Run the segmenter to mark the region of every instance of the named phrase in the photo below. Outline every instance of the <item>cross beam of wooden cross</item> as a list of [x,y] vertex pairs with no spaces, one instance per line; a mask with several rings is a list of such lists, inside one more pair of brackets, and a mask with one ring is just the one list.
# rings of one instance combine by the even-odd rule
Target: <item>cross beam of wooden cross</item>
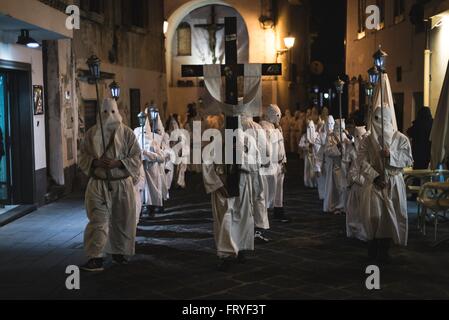
[[[222,75],[225,76],[226,82],[225,91],[225,103],[234,105],[238,105],[238,77],[244,75],[244,65],[237,62],[238,58],[237,47],[237,17],[227,17],[225,20],[225,64],[221,66]],[[202,65],[182,65],[182,77],[200,77],[204,76],[204,70]],[[262,64],[261,76],[277,76],[282,75],[282,64],[276,63],[272,64]]]
[[[237,17],[225,17],[225,64],[221,66],[222,75],[225,77],[225,104],[238,105],[238,76],[244,76],[244,64],[238,64],[237,39]],[[226,185],[228,193],[230,197],[235,197],[239,196],[239,185],[240,177],[238,165],[228,165],[226,171]],[[182,77],[200,77],[204,76],[204,70],[202,65],[182,65]],[[282,75],[282,64],[274,63],[276,64],[262,64],[262,76],[277,76]],[[238,117],[227,116],[226,119],[226,129],[234,130],[238,129]],[[234,141],[233,163],[236,164],[236,147]]]

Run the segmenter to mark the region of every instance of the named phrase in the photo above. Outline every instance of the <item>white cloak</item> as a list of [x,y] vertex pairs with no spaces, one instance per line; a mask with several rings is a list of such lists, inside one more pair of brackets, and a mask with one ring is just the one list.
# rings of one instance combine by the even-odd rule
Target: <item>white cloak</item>
[[[390,238],[397,244],[406,246],[408,238],[408,226],[407,203],[406,188],[403,176],[403,168],[413,165],[413,159],[409,139],[399,131],[395,131],[392,142],[390,146],[390,157],[387,161],[386,176],[388,186],[385,190],[380,190],[375,187],[373,183],[376,177],[382,174],[383,162],[380,154],[381,149],[378,143],[372,135],[364,140],[361,145],[358,154],[358,160],[361,164],[361,173],[365,180],[365,188],[362,190],[360,202],[360,213],[363,226],[363,233],[358,234],[358,238],[364,240],[368,240]],[[366,234],[366,238],[362,235]]]
[[317,188],[316,169],[315,171],[316,165],[316,161],[314,149],[314,145],[309,142],[306,134],[304,134],[299,143],[299,148],[303,151],[304,159],[304,186],[308,188]]
[[344,142],[342,146],[343,157],[337,146],[340,140],[337,134],[332,133],[328,135],[324,151],[325,159],[325,168],[326,176],[325,195],[323,205],[323,211],[332,213],[338,210],[342,211],[346,208],[347,190],[347,173],[349,169],[350,158],[348,156],[348,141],[344,137]]
[[283,208],[283,189],[285,176],[284,167],[287,163],[287,159],[283,136],[282,132],[271,123],[263,120],[260,125],[266,132],[269,145],[269,153],[271,157],[271,162],[268,168],[263,168],[262,173],[266,178],[267,188],[264,190],[268,208]]
[[145,132],[144,142],[144,146],[142,146],[141,127],[134,129],[134,133],[143,151],[142,158],[146,182],[145,191],[146,205],[153,206],[162,207],[164,198],[167,194],[166,189],[165,172],[164,168],[165,164],[165,156],[161,148],[162,138],[159,134]]
[[134,255],[135,251],[136,220],[136,211],[137,205],[133,186],[138,183],[141,165],[140,157],[141,151],[132,130],[120,123],[107,148],[105,156],[110,159],[120,160],[126,169],[114,169],[110,171],[112,192],[108,187],[106,170],[99,168],[92,168],[92,162],[99,157],[94,140],[95,135],[99,129],[96,125],[88,131],[82,144],[79,156],[79,166],[84,173],[90,177],[85,196],[85,204],[89,221],[84,234],[84,247],[89,258],[99,258],[107,254]]

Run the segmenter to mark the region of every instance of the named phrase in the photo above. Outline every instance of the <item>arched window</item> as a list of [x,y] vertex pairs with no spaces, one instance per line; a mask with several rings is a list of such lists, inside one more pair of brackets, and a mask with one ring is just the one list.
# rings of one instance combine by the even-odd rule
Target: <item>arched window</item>
[[186,22],[182,22],[179,26],[177,30],[177,55],[180,56],[191,56],[192,52],[191,47],[192,41],[191,36],[191,26]]

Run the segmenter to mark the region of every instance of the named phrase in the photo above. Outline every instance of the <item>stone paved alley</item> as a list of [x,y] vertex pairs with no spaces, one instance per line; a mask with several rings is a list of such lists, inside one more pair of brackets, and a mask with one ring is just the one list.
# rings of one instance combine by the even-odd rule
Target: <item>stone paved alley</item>
[[286,186],[286,207],[293,220],[292,224],[273,224],[269,235],[273,240],[270,244],[259,245],[245,264],[236,265],[227,274],[215,270],[216,261],[212,231],[212,217],[208,198],[202,188],[200,177],[193,177],[187,191],[174,191],[165,213],[157,216],[154,220],[139,225],[137,254],[128,266],[120,267],[109,264],[105,272],[98,274],[81,274],[81,291],[68,291],[65,287],[65,268],[69,265],[80,265],[85,261],[83,250],[83,231],[86,221],[82,196],[72,196],[46,206],[33,213],[10,224],[0,228],[0,299],[358,299],[362,298],[375,299],[445,299],[449,298],[449,275],[447,271],[449,256],[448,244],[433,249],[431,236],[424,237],[417,232],[415,220],[411,219],[410,228],[410,247],[403,249],[394,249],[394,264],[381,269],[381,291],[369,292],[365,287],[365,248],[363,243],[345,238],[345,217],[323,215],[316,191],[303,189],[297,161],[291,161]]

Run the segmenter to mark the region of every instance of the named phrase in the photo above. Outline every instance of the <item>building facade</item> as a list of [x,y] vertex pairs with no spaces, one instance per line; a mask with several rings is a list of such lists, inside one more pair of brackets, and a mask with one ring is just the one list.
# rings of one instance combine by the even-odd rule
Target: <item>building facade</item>
[[[447,46],[449,35],[446,31],[447,22],[445,17],[448,6],[448,1],[442,0],[429,1],[405,0],[379,1],[371,0],[348,0],[347,5],[346,66],[346,72],[352,80],[349,85],[349,109],[353,111],[365,104],[364,86],[362,80],[367,80],[367,71],[373,64],[373,55],[380,45],[389,55],[387,65],[387,70],[390,79],[395,102],[399,129],[405,130],[410,127],[415,118],[418,111],[422,106],[429,106],[435,113],[449,57]],[[364,10],[370,5],[377,5],[381,11],[380,17],[381,23],[377,29],[369,30],[366,24],[367,15]]]
[[[55,193],[69,193],[83,182],[77,167],[77,153],[85,132],[96,122],[97,97],[95,87],[89,83],[87,60],[93,54],[101,59],[100,101],[110,95],[109,84],[115,80],[121,86],[121,95],[118,104],[125,123],[133,127],[137,126],[137,114],[152,101],[162,110],[167,107],[163,26],[164,18],[164,0],[140,0],[136,1],[118,0],[41,0],[0,0],[0,110],[0,124],[2,143],[0,180],[3,205],[26,204],[40,205],[51,200]],[[68,5],[76,5],[80,10],[80,28],[71,30],[65,25],[69,15],[65,13]],[[16,44],[21,30],[27,30],[30,36],[41,45],[37,48]],[[22,108],[20,114],[14,115],[16,105]],[[20,83],[20,90],[16,88],[15,82]],[[18,159],[23,159],[24,164],[18,164]],[[24,195],[25,201],[18,195]]]
[[2,206],[35,206],[43,203],[47,189],[46,121],[44,100],[45,90],[44,54],[42,48],[33,48],[17,44],[22,29],[30,30],[28,36],[38,41],[46,40],[57,41],[71,41],[74,32],[65,28],[66,15],[37,1],[30,1],[20,0],[14,1],[0,0],[0,6],[0,141],[0,172],[1,202]]
[[[166,56],[169,109],[171,113],[184,114],[188,103],[195,102],[202,96],[201,80],[196,78],[186,79],[181,78],[180,68],[181,64],[210,64],[213,60],[196,55],[193,42],[193,51],[186,54],[179,54],[179,47],[178,35],[183,32],[182,27],[190,28],[192,34],[196,32],[195,23],[196,13],[202,8],[216,6],[217,16],[217,22],[223,23],[223,18],[230,15],[238,17],[240,34],[239,41],[239,63],[271,63],[278,62],[283,64],[283,75],[279,77],[263,77],[263,104],[277,103],[283,110],[290,109],[294,112],[297,103],[304,105],[308,99],[307,94],[308,90],[306,80],[310,57],[310,50],[308,34],[309,22],[309,10],[308,1],[280,0],[250,0],[246,1],[234,0],[166,0],[165,5],[165,15],[169,24],[166,36]],[[296,38],[294,47],[286,53],[278,54],[280,50],[285,49],[284,38],[290,35]],[[202,15],[202,24],[210,23],[210,8]],[[202,37],[204,43],[203,47],[207,46],[206,39]],[[193,36],[191,41],[197,40]]]

